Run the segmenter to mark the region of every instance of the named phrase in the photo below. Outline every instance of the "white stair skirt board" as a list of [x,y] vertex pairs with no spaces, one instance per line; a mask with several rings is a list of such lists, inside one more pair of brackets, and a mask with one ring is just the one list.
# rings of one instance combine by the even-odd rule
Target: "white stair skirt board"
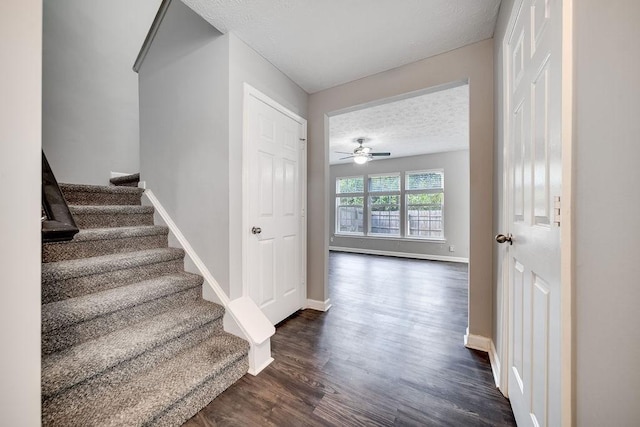
[[331,307],[330,299],[325,300],[324,302],[322,301],[307,299],[306,302],[305,309],[311,309],[324,312],[328,311]]
[[220,304],[225,308],[224,325],[225,331],[245,339],[250,343],[249,360],[249,374],[256,375],[273,361],[270,351],[270,337],[275,333],[275,329],[254,302],[249,297],[242,297],[231,301],[192,247],[151,190],[147,189],[143,193],[155,209],[161,222],[169,228],[172,241],[177,243],[185,252],[185,270],[202,275],[207,286],[203,286],[203,298]]
[[437,255],[426,254],[422,254],[399,252],[377,250],[371,249],[349,248],[344,247],[330,246],[328,250],[332,251],[354,253],[374,255],[388,256],[404,258],[420,259],[438,261],[452,262],[469,263],[469,258]]

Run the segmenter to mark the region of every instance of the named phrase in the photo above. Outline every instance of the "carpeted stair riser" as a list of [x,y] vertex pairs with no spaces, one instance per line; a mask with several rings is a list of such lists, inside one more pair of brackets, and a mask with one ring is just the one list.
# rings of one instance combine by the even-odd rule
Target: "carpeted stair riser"
[[90,320],[63,328],[54,330],[42,335],[42,354],[47,355],[110,333],[145,318],[157,315],[165,311],[175,309],[195,301],[201,297],[202,292],[200,286],[159,298],[148,302],[115,312],[110,313]]
[[145,226],[141,227],[128,227],[82,230],[70,241],[42,244],[42,262],[47,263],[73,259],[86,258],[97,256],[156,248],[167,247],[168,228],[160,226]]
[[72,347],[60,352],[43,357],[41,381],[42,395],[45,399],[49,397],[117,366],[120,371],[125,364],[150,351],[157,349],[162,350],[164,345],[192,331],[209,324],[221,323],[217,326],[221,331],[224,309],[216,304],[200,301],[158,315],[90,341]]
[[116,227],[148,226],[154,224],[153,214],[154,210],[152,206],[78,206],[70,205],[69,207],[78,228],[83,229],[88,229]]
[[[91,406],[91,402],[85,401],[94,396],[100,396],[113,393],[132,382],[133,378],[150,370],[155,370],[159,364],[171,360],[186,350],[215,338],[217,336],[224,333],[221,319],[204,325],[145,353],[136,358],[123,363],[73,386],[50,396],[43,396],[42,405],[42,411],[43,425],[75,425],[69,419],[67,413],[80,411],[82,406]],[[102,425],[101,421],[92,421],[83,425]],[[185,366],[185,375],[187,375],[189,367]],[[162,383],[157,383],[159,389]]]
[[[119,260],[94,266],[90,263],[84,268],[62,270],[61,264],[76,263],[83,260],[64,261],[53,263],[42,264],[42,300],[43,304],[49,303],[131,284],[168,274],[184,271],[184,251],[173,248],[166,249],[145,252],[152,252],[149,256],[132,258],[137,252],[124,254],[131,258],[124,261]],[[107,256],[117,258],[119,254]],[[122,266],[118,264],[122,262],[126,263]],[[88,259],[92,262],[95,258]]]
[[113,186],[108,187],[87,185],[69,184],[60,184],[61,190],[65,199],[69,205],[141,205],[141,196],[145,189]]
[[[103,383],[97,388],[86,389],[92,394],[89,398],[90,408],[73,405],[74,400],[79,398],[74,389],[85,386],[75,387],[50,401],[45,401],[43,408],[43,422],[49,425],[80,426],[128,426],[135,425],[178,426],[196,413],[211,400],[243,375],[248,368],[248,344],[242,340],[229,334],[222,332],[220,334],[203,341],[175,355],[175,358],[153,366],[132,376],[132,385],[117,381]],[[64,408],[64,413],[58,414],[54,423],[49,423],[48,410],[50,403],[57,400],[58,406]],[[162,384],[164,388],[162,393],[158,393],[158,384]],[[59,399],[64,399],[67,405],[60,405]]]
[[203,282],[202,276],[185,272],[179,272],[103,291],[42,305],[42,321],[41,330],[43,334],[57,333],[55,331],[86,322],[117,312],[125,315],[127,310],[170,296],[176,293],[194,289],[199,289]]
[[[212,377],[175,404],[168,410],[152,421],[145,425],[158,427],[179,426],[191,418],[212,401],[216,397],[240,379],[248,371],[249,367],[248,357],[245,356],[228,366],[221,375]],[[124,422],[123,426],[128,425]]]
[[140,179],[140,173],[133,174],[124,176],[116,177],[110,179],[110,185],[116,186],[137,187]]

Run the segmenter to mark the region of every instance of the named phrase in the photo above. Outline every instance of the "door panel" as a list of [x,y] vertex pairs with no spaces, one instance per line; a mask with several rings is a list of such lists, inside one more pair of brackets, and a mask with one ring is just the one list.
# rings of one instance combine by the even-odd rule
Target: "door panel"
[[302,124],[263,100],[249,95],[247,103],[247,137],[244,154],[247,158],[246,176],[248,185],[245,189],[248,193],[247,201],[249,211],[245,225],[245,249],[244,275],[249,295],[274,325],[302,307],[303,283],[303,250],[301,236],[304,232],[301,212],[303,204],[300,179],[302,170],[301,153],[301,141],[304,129]]
[[510,296],[508,387],[510,400],[519,426],[560,426],[561,403],[559,366],[560,362],[560,232],[552,217],[552,198],[561,194],[561,157],[560,146],[561,124],[561,0],[523,0],[515,10],[512,30],[506,41],[507,87],[507,136],[505,146],[508,160],[506,201],[509,211],[509,231],[513,236],[513,245],[506,247],[511,261],[509,283]]

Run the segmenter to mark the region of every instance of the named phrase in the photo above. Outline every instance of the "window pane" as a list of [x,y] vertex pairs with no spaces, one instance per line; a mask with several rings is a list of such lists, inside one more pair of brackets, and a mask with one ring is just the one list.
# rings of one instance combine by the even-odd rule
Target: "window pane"
[[337,200],[337,206],[358,206],[362,207],[364,203],[364,198],[362,197],[338,197]]
[[441,238],[444,236],[443,231],[443,209],[442,207],[443,193],[432,193],[428,194],[413,194],[407,195],[407,235],[411,237],[434,238]]
[[399,175],[392,175],[388,176],[378,176],[369,178],[369,192],[381,192],[396,191],[400,191],[400,179]]
[[400,196],[396,195],[382,195],[380,196],[370,196],[370,232],[373,234],[400,235]]
[[439,189],[443,188],[443,172],[418,172],[416,173],[408,173],[407,175],[406,190],[424,190]]
[[364,177],[351,177],[349,178],[338,178],[336,181],[336,191],[338,194],[343,193],[363,193],[364,189]]
[[[363,233],[363,216],[364,216],[362,203],[363,198],[338,198],[337,209],[337,232],[350,233]],[[339,201],[347,199],[350,202],[360,199],[360,204],[358,205],[340,204]]]
[[427,193],[423,194],[411,194],[407,195],[407,205],[441,205],[443,201],[443,193]]

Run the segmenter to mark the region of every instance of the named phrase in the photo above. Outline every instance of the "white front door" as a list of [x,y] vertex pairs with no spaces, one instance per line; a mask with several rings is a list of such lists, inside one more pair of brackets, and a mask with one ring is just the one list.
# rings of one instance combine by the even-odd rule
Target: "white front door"
[[244,151],[246,169],[244,175],[247,181],[245,188],[248,210],[244,223],[244,264],[245,290],[274,325],[303,307],[306,254],[304,211],[305,206],[306,122],[255,90],[249,88],[245,93],[246,122]]
[[561,426],[561,292],[560,269],[560,228],[554,221],[554,199],[561,194],[562,160],[561,156],[562,46],[562,0],[523,0],[514,6],[510,29],[505,38],[505,60],[507,77],[505,81],[507,133],[505,147],[507,158],[506,199],[509,231],[512,235],[512,245],[506,242],[508,254],[510,311],[509,332],[508,394],[519,426]]

